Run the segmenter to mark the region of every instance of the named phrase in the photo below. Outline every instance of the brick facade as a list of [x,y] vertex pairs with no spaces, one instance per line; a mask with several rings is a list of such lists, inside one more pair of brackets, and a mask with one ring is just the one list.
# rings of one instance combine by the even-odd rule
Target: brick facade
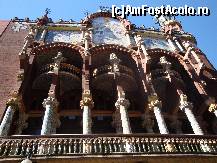
[[11,28],[15,25],[14,24],[13,22],[4,21],[0,21],[0,117],[2,117],[2,115],[5,109],[6,105],[6,101],[10,98],[10,94],[14,91],[19,89],[17,83],[17,74],[19,71],[19,59],[18,54],[21,49],[23,45],[24,39],[27,33],[27,30],[21,30],[16,32]]

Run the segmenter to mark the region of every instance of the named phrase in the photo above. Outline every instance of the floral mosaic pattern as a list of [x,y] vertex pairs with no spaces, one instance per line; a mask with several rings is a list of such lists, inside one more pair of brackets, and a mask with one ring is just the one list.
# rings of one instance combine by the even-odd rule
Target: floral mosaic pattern
[[58,42],[73,43],[75,44],[81,41],[81,33],[78,31],[48,31],[45,39],[45,42],[49,43],[54,42]]
[[148,38],[144,38],[144,43],[147,49],[153,49],[158,48],[166,50],[172,51],[172,49],[169,45],[169,44],[166,40],[162,39],[154,38],[146,37]]
[[125,29],[123,25],[118,20],[111,18],[97,17],[99,18],[95,18],[92,23],[93,29],[93,43],[98,44],[119,44],[124,46],[128,46],[129,44],[127,37],[125,34]]
[[27,30],[28,28],[28,24],[24,22],[14,22],[14,25],[10,28],[15,32],[20,32],[20,30]]

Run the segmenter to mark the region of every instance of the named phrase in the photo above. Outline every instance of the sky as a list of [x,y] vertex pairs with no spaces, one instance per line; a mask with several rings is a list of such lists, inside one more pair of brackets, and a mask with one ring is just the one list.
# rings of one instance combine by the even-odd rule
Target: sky
[[[210,10],[210,16],[178,16],[177,18],[182,24],[184,31],[192,33],[196,38],[199,48],[206,54],[208,58],[215,68],[217,68],[217,0],[78,0],[26,0],[0,0],[0,20],[9,20],[14,17],[23,18],[28,17],[33,20],[43,15],[45,9],[48,8],[52,11],[49,15],[53,20],[57,20],[61,18],[65,20],[73,19],[71,20],[79,21],[85,17],[85,12],[91,13],[96,12],[99,8],[99,6],[104,6],[111,7],[113,4],[119,7],[122,5],[130,5],[136,7],[138,7],[142,5],[146,5],[154,7],[159,7],[162,5],[170,5],[175,7],[179,7],[187,5],[194,7],[208,7]],[[129,17],[130,21],[138,26],[145,25],[145,27],[157,27],[157,25],[151,16],[142,16],[140,17]]]

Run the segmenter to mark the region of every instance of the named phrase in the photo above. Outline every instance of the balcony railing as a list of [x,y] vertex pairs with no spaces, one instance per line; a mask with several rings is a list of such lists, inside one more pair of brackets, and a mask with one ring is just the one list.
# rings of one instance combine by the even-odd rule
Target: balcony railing
[[126,135],[120,134],[122,135],[62,135],[40,136],[22,136],[0,137],[0,158],[10,158],[28,157],[46,156],[84,155],[82,154],[91,155],[101,155],[108,154],[106,155],[125,154],[138,154],[136,155],[145,154],[211,154],[217,154],[217,137],[215,136],[184,135],[150,135],[138,134]]
[[[98,77],[96,76],[101,75],[107,73],[112,73],[112,66],[110,65],[105,65],[103,66],[102,66],[93,70],[93,77]],[[134,72],[129,68],[126,66],[122,65],[118,65],[119,72],[122,73],[126,74],[132,77],[134,76]]]

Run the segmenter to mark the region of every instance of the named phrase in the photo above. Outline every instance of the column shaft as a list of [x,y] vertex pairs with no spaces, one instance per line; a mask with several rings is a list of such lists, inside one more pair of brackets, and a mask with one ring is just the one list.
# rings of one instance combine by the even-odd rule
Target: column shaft
[[55,134],[56,132],[55,114],[55,110],[58,103],[57,102],[55,98],[50,96],[53,96],[53,95],[49,96],[48,98],[44,100],[43,105],[46,110],[45,109],[45,113],[44,115],[42,127],[41,131],[41,135],[44,135]]
[[53,109],[51,105],[46,105],[46,109],[44,117],[42,126],[41,135],[47,135],[52,134],[53,128],[52,130],[53,125],[52,125],[54,113],[53,114]]
[[130,125],[129,119],[126,108],[124,108],[126,107],[121,105],[120,108],[121,119],[123,131],[123,134],[131,134],[132,133]]
[[167,128],[166,124],[161,112],[159,107],[155,106],[153,109],[156,119],[158,124],[159,130],[161,134],[169,134],[169,132]]
[[88,106],[83,106],[83,134],[91,134],[91,112]]
[[168,39],[168,42],[173,51],[175,51],[177,49],[172,40],[170,39]]
[[7,136],[9,133],[13,118],[13,117],[15,110],[16,109],[12,108],[12,106],[8,106],[5,114],[1,123],[0,128],[0,136]]
[[193,130],[195,134],[200,135],[204,135],[204,134],[197,121],[191,109],[186,107],[184,111],[188,119],[191,124]]
[[92,127],[91,122],[92,124],[91,115],[91,108],[93,108],[94,104],[93,99],[92,101],[92,97],[90,93],[90,90],[84,90],[82,96],[82,100],[80,102],[81,109],[83,109],[83,120],[82,118],[83,126],[83,134],[91,134],[91,125]]

